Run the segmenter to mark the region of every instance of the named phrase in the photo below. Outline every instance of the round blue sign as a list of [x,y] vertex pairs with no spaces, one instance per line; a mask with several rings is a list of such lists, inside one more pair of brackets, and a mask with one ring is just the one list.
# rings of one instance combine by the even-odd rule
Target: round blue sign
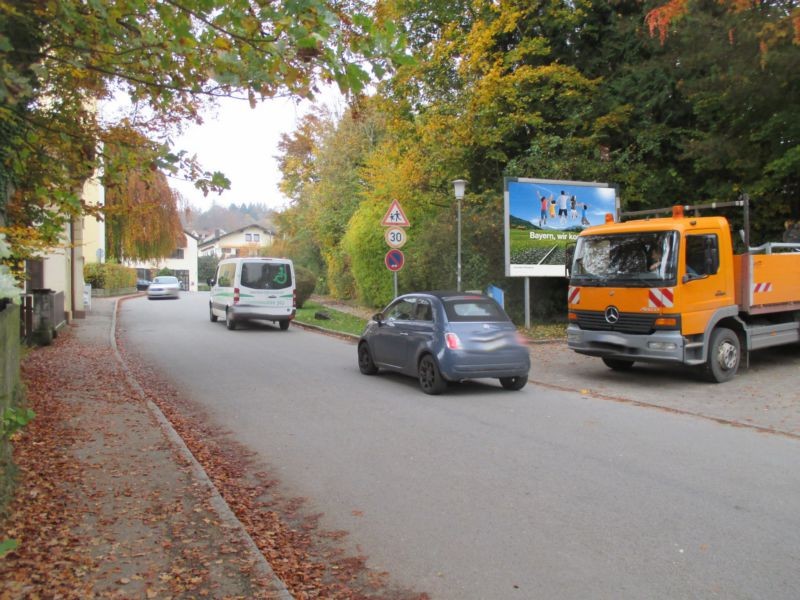
[[396,272],[403,268],[404,262],[404,256],[403,252],[397,249],[392,249],[387,252],[385,259],[385,263],[387,267],[390,271]]

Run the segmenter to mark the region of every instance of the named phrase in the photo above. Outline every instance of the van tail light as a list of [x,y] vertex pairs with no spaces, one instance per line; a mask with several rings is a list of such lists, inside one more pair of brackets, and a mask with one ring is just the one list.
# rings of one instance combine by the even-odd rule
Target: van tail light
[[451,350],[457,350],[462,349],[462,346],[459,337],[454,333],[445,333],[445,340],[447,348]]
[[240,299],[240,289],[236,286],[233,291],[233,303],[234,305],[239,303]]
[[297,294],[296,289],[293,289],[293,307],[296,308],[297,306]]

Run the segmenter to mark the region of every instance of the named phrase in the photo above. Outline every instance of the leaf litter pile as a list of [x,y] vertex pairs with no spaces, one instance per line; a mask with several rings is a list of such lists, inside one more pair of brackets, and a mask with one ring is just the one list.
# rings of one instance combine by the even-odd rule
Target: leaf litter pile
[[[30,351],[22,364],[29,405],[38,415],[14,440],[14,457],[20,473],[16,495],[0,522],[0,539],[17,539],[19,546],[0,560],[0,600],[17,598],[279,598],[274,582],[264,577],[237,531],[230,531],[211,507],[208,491],[191,473],[191,468],[164,435],[140,395],[128,385],[110,347],[84,344],[68,330],[50,346]],[[252,454],[209,425],[207,417],[178,393],[158,371],[142,363],[119,346],[126,364],[142,386],[145,396],[159,407],[204,469],[274,571],[295,599],[426,600],[428,595],[393,587],[386,572],[368,569],[366,556],[350,554],[344,547],[346,531],[321,531],[318,516],[303,510],[304,499],[280,497],[277,479],[253,461]]]

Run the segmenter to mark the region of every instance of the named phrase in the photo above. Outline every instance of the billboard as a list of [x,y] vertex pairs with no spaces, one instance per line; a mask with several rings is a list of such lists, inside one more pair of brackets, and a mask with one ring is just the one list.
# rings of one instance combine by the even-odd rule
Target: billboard
[[518,178],[504,178],[505,259],[506,276],[535,277],[565,277],[566,245],[575,242],[580,231],[589,226],[604,223],[606,213],[618,215],[618,200],[615,188],[605,183]]

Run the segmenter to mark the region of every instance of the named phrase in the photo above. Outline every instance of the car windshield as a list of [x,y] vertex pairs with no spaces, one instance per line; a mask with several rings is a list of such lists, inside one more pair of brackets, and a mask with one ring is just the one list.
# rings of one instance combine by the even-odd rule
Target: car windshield
[[288,263],[250,262],[242,263],[241,280],[242,286],[254,289],[283,289],[292,286],[291,270]]
[[666,282],[676,280],[678,236],[676,231],[654,231],[607,235],[591,235],[578,237],[571,272],[571,281],[585,285],[606,285],[611,281],[623,286],[645,286],[662,285]]
[[509,318],[498,304],[491,299],[478,296],[474,297],[463,297],[444,299],[444,306],[449,322],[506,322],[510,320]]
[[152,283],[161,284],[178,284],[178,279],[173,276],[159,276],[154,279]]

